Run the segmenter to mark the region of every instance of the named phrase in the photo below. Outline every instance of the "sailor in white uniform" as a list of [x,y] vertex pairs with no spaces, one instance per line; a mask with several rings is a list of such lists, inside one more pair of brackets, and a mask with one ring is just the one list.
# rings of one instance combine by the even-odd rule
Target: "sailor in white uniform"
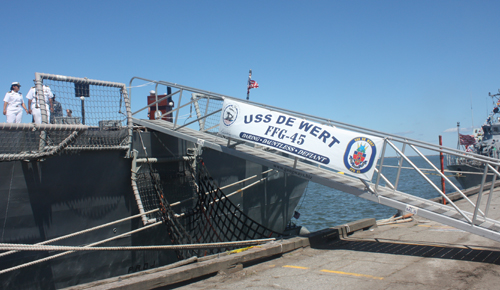
[[22,95],[19,91],[21,85],[17,82],[13,82],[11,85],[11,91],[7,92],[4,98],[4,103],[3,114],[7,116],[7,123],[21,123],[22,118],[23,114],[23,108],[28,114],[28,111],[23,101]]
[[[42,118],[40,106],[40,101],[39,97],[36,93],[36,88],[32,87],[26,96],[28,100],[29,113],[33,114],[34,122],[38,124],[42,124]],[[50,119],[50,112],[53,111],[53,95],[49,87],[43,84],[43,93],[45,102],[47,118],[47,123]]]

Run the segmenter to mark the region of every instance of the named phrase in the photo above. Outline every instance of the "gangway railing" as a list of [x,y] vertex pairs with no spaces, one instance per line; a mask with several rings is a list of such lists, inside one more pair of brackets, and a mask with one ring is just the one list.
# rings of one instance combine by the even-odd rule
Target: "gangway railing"
[[[166,97],[178,96],[176,108],[155,120],[140,119],[140,113],[147,109],[147,106],[133,113],[133,123],[161,132],[195,143],[200,149],[207,148],[236,156],[358,196],[396,209],[414,214],[476,234],[495,240],[500,242],[500,222],[488,216],[496,179],[500,174],[498,170],[500,162],[496,159],[397,135],[378,131],[337,121],[232,97],[164,81],[158,81],[135,77],[129,82],[132,89],[132,81],[142,81],[157,85],[155,90],[164,86],[176,90]],[[218,134],[224,100],[229,100],[314,122],[326,127],[339,128],[352,132],[374,136],[383,140],[382,148],[373,178],[369,180],[348,176],[345,172],[314,163],[308,160],[264,146],[222,136]],[[428,156],[442,154],[476,162],[482,166],[482,183],[478,195],[473,198],[466,196],[454,180],[450,179]],[[418,191],[407,189],[402,186],[403,167],[412,167],[420,179]],[[438,185],[444,179],[447,189],[451,188],[463,197],[467,204],[460,206],[449,198]],[[494,179],[490,188],[484,188],[486,176],[494,174]],[[440,195],[446,202],[446,206],[428,199]],[[167,114],[174,114],[172,123],[160,119]],[[390,158],[391,162],[397,161],[397,166],[388,168],[384,166]],[[484,195],[488,195],[487,201],[483,200]],[[185,97],[186,93],[191,95],[190,99]],[[128,95],[132,98],[131,88]]]

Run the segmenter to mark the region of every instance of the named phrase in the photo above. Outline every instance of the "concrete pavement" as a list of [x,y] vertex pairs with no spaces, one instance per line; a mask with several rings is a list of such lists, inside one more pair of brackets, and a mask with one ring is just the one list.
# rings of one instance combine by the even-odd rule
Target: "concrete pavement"
[[[500,288],[500,243],[415,216],[413,221],[396,224],[383,225],[356,232],[344,238],[331,240],[324,243],[286,253],[281,257],[243,268],[240,272],[228,273],[220,271],[218,275],[196,282],[178,286],[176,289],[188,290],[195,289],[365,289],[373,290],[382,289],[494,289]],[[497,188],[493,196],[490,213],[493,218],[500,218],[500,192]],[[469,212],[465,201],[456,201]],[[470,198],[475,202],[475,195]]]

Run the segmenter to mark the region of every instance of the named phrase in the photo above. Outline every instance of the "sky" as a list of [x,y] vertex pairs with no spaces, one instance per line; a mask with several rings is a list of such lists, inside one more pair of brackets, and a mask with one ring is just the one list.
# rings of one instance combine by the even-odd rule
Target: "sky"
[[[20,1],[4,1],[0,35],[4,43],[0,47],[1,60],[0,84],[7,93],[12,82],[21,82],[24,96],[32,85],[35,72],[81,77],[128,84],[131,78],[137,76],[148,79],[163,80],[239,98],[245,99],[249,68],[253,70],[253,79],[259,83],[259,88],[252,90],[249,98],[253,101],[436,144],[441,134],[445,146],[455,148],[457,143],[456,124],[461,122],[461,133],[466,134],[483,123],[493,108],[493,102],[488,93],[497,93],[500,88],[500,23],[498,19],[500,1],[388,1],[206,1]],[[132,112],[146,106],[146,99],[136,95],[132,99]],[[22,121],[27,122],[32,118],[25,115]],[[0,122],[5,122],[5,115],[0,115]]]

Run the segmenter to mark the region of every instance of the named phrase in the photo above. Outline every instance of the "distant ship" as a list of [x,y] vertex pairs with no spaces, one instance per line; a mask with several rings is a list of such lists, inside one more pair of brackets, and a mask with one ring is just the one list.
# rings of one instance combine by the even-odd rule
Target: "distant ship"
[[[495,106],[483,125],[479,128],[475,128],[472,135],[463,135],[458,133],[458,148],[468,152],[474,153],[493,158],[498,159],[500,156],[499,152],[500,148],[500,123],[498,115],[500,103],[499,94],[490,95],[495,101]],[[484,166],[481,162],[471,159],[467,159],[456,156],[447,156],[447,168],[455,173],[456,180],[460,183],[463,188],[470,188],[481,184],[483,178]],[[486,178],[486,182],[491,182],[494,176],[489,174]],[[458,125],[456,130],[459,130]]]

